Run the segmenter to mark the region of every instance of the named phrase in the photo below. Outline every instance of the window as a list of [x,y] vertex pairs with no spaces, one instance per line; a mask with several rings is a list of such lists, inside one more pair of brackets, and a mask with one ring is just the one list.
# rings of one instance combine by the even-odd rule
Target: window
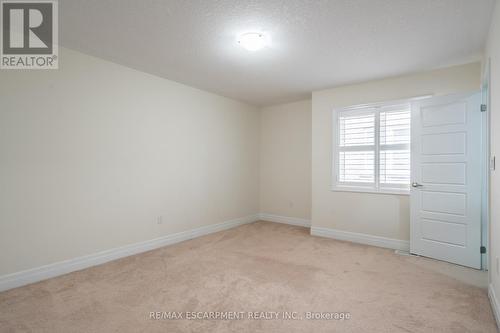
[[409,193],[410,177],[410,126],[411,114],[409,104],[399,104],[397,105],[381,105],[342,109],[334,112],[335,133],[334,138],[334,181],[333,190],[360,191],[390,193]]

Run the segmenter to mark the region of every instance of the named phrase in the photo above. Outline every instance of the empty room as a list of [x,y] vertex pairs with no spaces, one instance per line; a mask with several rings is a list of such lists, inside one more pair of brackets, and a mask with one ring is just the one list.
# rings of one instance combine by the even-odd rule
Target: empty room
[[0,332],[341,332],[499,332],[500,314],[500,177],[496,158],[500,149],[500,1],[491,0],[0,0]]

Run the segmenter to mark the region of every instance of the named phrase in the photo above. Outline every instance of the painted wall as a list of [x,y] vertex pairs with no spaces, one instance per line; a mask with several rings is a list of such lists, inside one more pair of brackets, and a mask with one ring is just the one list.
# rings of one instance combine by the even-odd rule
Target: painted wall
[[263,213],[310,220],[311,200],[311,99],[298,102],[262,108],[261,115],[260,162],[260,211]]
[[400,195],[370,194],[366,193],[334,192],[330,190],[332,181],[331,171],[332,165],[332,109],[366,103],[388,101],[431,94],[442,95],[462,92],[479,91],[480,87],[480,77],[481,67],[479,62],[411,75],[369,82],[313,92],[312,97],[312,226],[321,227],[368,234],[402,240],[409,240],[409,196]]
[[[0,276],[6,274],[207,225],[218,223],[258,213],[259,179],[259,110],[245,104],[65,49],[61,49],[59,70],[35,71],[1,71],[0,79]],[[156,224],[160,214],[164,224]]]
[[500,71],[500,5],[497,1],[492,21],[486,55],[491,60],[490,75],[491,80],[490,93],[490,111],[491,155],[496,156],[497,162],[497,166],[496,170],[491,172],[490,179],[490,239],[489,260],[490,258],[489,271],[491,286],[498,300],[500,296],[500,274],[498,261],[500,257],[500,176],[499,172],[500,168]]

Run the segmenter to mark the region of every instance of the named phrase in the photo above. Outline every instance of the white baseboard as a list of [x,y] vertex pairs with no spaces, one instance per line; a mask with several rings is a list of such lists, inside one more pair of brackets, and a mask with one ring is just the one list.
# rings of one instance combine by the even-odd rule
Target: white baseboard
[[259,215],[261,220],[278,223],[293,225],[297,226],[310,227],[311,225],[311,221],[306,219],[282,216],[264,213],[260,213]]
[[409,251],[409,241],[395,239],[377,236],[359,233],[350,232],[327,228],[317,227],[311,227],[311,235],[329,238],[357,243],[374,246],[393,249],[405,251]]
[[493,288],[492,284],[489,284],[488,290],[488,294],[490,301],[493,313],[497,324],[497,328],[500,332],[500,304]]
[[184,241],[253,222],[259,220],[259,214],[256,214],[220,223],[169,235],[146,241],[132,244],[112,249],[51,264],[35,268],[2,276],[0,276],[0,291],[3,291],[58,276],[90,267],[102,264],[110,261],[129,256]]

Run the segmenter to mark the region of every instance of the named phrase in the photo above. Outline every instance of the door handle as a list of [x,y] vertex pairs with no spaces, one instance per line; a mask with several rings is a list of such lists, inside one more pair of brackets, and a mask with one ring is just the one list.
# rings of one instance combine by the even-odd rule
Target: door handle
[[416,182],[414,182],[412,183],[412,187],[418,188],[416,187],[422,187],[423,185]]

